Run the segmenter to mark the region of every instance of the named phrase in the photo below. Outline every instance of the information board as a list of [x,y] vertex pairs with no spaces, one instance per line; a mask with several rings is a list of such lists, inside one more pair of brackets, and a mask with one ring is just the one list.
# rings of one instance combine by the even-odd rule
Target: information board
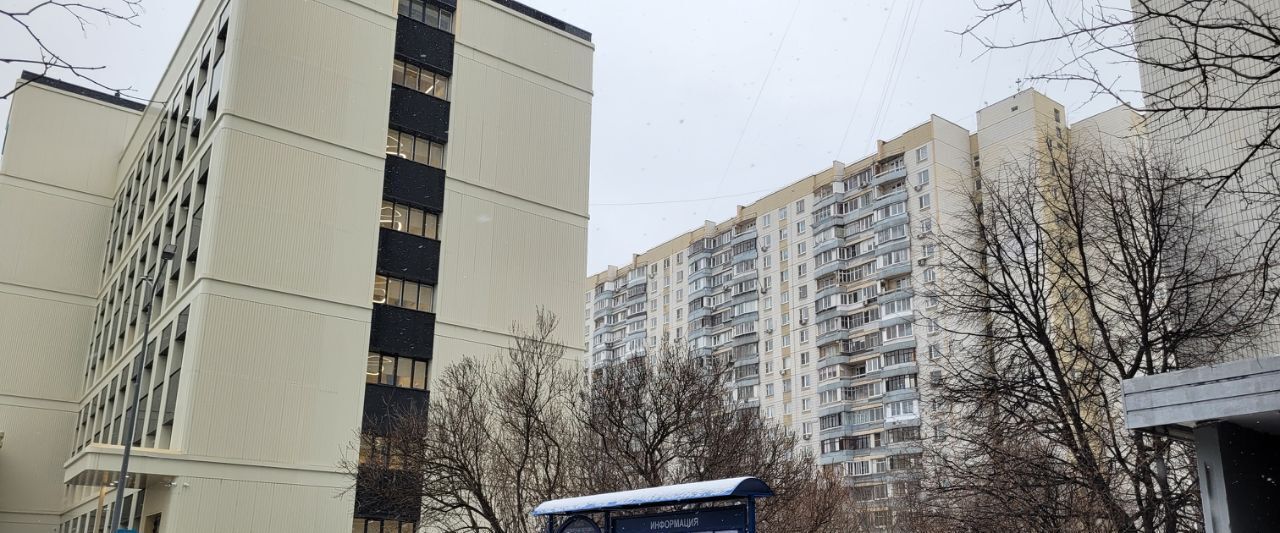
[[614,533],[722,533],[744,531],[747,526],[747,513],[745,507],[737,506],[733,507],[713,508],[694,511],[667,513],[614,519]]

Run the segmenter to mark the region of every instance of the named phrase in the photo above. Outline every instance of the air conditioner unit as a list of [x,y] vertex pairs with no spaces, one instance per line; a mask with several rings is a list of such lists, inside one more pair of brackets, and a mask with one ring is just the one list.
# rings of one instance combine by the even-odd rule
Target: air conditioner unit
[[759,249],[763,252],[767,252],[769,249],[769,245],[762,245]]
[[804,433],[802,437],[803,440],[809,440],[812,438],[812,434],[810,433]]
[[926,265],[927,263],[927,259],[923,258],[917,260],[917,264],[920,265]]
[[807,318],[801,318],[800,317],[799,322],[801,325],[807,325],[809,321],[809,319]]
[[929,234],[924,232],[920,232],[922,233],[917,234],[917,238],[924,239],[922,238],[927,238]]
[[783,369],[780,371],[780,375],[785,377],[786,376],[790,375],[790,369]]
[[924,186],[923,184],[918,184],[914,186],[914,190],[916,191],[920,191],[923,190]]
[[768,328],[764,330],[766,334],[772,334],[774,331],[774,329],[772,328]]
[[763,294],[767,294],[769,291],[770,286],[765,285],[760,288],[760,292]]

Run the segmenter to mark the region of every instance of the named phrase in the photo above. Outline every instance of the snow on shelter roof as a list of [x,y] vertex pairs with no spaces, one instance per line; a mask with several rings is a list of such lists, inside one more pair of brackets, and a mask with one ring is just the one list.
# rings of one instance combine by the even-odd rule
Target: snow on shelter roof
[[727,499],[766,496],[773,496],[773,491],[761,480],[754,477],[733,478],[673,485],[560,499],[543,502],[535,508],[532,514],[536,516],[632,508],[646,506],[671,505]]

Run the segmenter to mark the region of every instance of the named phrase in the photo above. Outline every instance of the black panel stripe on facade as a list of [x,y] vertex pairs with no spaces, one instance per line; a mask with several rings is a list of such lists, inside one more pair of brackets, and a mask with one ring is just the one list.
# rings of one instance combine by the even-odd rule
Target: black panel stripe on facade
[[445,171],[443,170],[395,156],[388,156],[385,162],[383,195],[385,199],[413,206],[439,214],[443,210],[445,183]]
[[419,65],[423,65],[436,72],[447,74],[453,74],[454,35],[403,16],[398,18],[396,32],[395,53]]
[[[421,505],[412,504],[412,498],[397,498],[392,502],[388,502],[386,498],[371,498],[357,489],[355,497],[355,518],[374,519],[389,519],[411,521],[420,521]],[[357,475],[364,476],[378,475],[375,479],[380,483],[394,483],[396,491],[411,494],[421,492],[421,480],[406,475],[402,478],[382,475],[368,470],[363,465]],[[363,482],[367,486],[369,481]]]
[[447,143],[450,107],[451,103],[405,87],[392,85],[389,122],[393,128],[443,143]]
[[366,384],[364,396],[364,417],[366,423],[373,423],[367,427],[367,432],[375,434],[385,433],[389,428],[386,423],[388,415],[421,412],[428,408],[429,391],[374,384]]
[[437,283],[440,254],[440,241],[381,227],[378,249],[377,268],[379,274],[432,285]]
[[371,322],[370,351],[386,355],[403,356],[421,360],[431,360],[433,352],[434,328],[435,315],[431,313],[384,305],[374,304]]

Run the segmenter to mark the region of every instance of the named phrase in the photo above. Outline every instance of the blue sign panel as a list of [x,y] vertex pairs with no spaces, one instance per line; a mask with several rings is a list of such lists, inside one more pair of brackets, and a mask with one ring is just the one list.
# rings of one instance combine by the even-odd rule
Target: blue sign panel
[[747,524],[747,513],[743,506],[732,507],[714,508],[695,511],[668,513],[636,517],[620,518],[614,520],[614,533],[685,533],[704,532],[745,531]]

